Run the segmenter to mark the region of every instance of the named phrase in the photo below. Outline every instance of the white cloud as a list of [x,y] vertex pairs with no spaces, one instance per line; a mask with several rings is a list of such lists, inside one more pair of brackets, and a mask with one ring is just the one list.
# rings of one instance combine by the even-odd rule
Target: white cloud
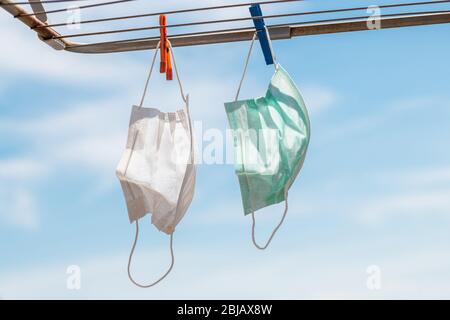
[[0,124],[0,130],[6,134],[20,136],[24,138],[34,159],[41,159],[41,165],[55,170],[65,165],[75,165],[86,166],[95,170],[101,170],[104,166],[108,167],[117,161],[126,140],[129,107],[122,107],[121,102],[109,100],[93,101],[92,104],[81,105],[58,112],[31,119],[25,119],[19,123],[11,119],[4,119]]
[[0,160],[0,222],[27,230],[35,230],[39,225],[39,210],[36,198],[31,190],[30,185],[47,174],[47,169],[45,165],[30,158],[12,158],[5,160]]
[[436,112],[441,110],[448,111],[449,97],[444,94],[439,95],[426,96],[415,96],[411,97],[409,96],[402,98],[396,99],[387,104],[386,111],[390,111],[392,115],[403,115],[407,112],[411,112],[420,110],[424,110],[428,112],[430,107],[433,107],[433,111]]
[[412,167],[412,168],[397,170],[389,170],[382,172],[372,174],[369,178],[374,185],[386,186],[379,196],[375,198],[370,197],[365,201],[361,201],[359,208],[355,208],[359,218],[362,222],[374,225],[378,225],[390,218],[401,216],[416,217],[422,217],[426,219],[441,217],[445,217],[450,218],[450,167]]
[[[63,172],[78,170],[88,175],[94,173],[98,185],[90,186],[98,192],[109,191],[115,178],[114,171],[122,149],[125,144],[128,118],[127,108],[116,108],[120,102],[103,101],[104,105],[94,103],[93,106],[81,106],[49,115],[23,120],[19,122],[14,119],[6,119],[0,120],[0,130],[3,136],[14,136],[16,139],[20,137],[23,144],[23,149],[27,149],[27,156],[0,160],[0,202],[2,206],[0,210],[0,218],[4,224],[25,229],[36,229],[39,225],[39,195],[37,186],[45,184],[52,178]],[[117,106],[113,110],[110,106]]]
[[0,179],[13,179],[15,180],[20,179],[24,179],[26,180],[40,177],[41,176],[46,173],[47,169],[43,164],[35,160],[28,158],[14,158],[12,159],[0,160]]
[[[369,134],[375,134],[379,136],[387,134],[384,130],[380,130],[380,128],[386,128],[396,134],[401,134],[401,131],[396,130],[399,123],[406,125],[401,129],[408,129],[409,126],[414,126],[418,128],[422,128],[424,120],[436,122],[435,117],[439,117],[438,120],[448,118],[450,97],[446,96],[416,96],[400,99],[395,99],[383,105],[373,107],[370,102],[363,105],[369,108],[362,116],[357,113],[351,117],[344,118],[339,123],[335,123],[331,126],[323,127],[320,140],[316,139],[316,143],[322,143],[329,144],[341,139],[352,136],[358,137]],[[340,112],[344,114],[353,113],[347,106],[340,105],[339,107],[329,111],[331,113]],[[431,114],[429,110],[431,106],[433,110],[433,119],[426,118]],[[430,143],[434,142],[430,139]]]
[[0,186],[0,203],[2,204],[0,210],[0,219],[3,223],[18,227],[27,230],[36,230],[39,226],[39,210],[33,193],[27,190],[8,187],[4,186]]
[[386,183],[395,183],[405,185],[421,186],[446,185],[450,185],[450,167],[437,166],[433,167],[414,168],[399,170],[391,171],[378,174],[379,182]]
[[311,115],[316,115],[325,112],[330,108],[337,104],[339,100],[338,95],[335,91],[329,88],[324,87],[316,85],[314,86],[307,86],[302,89],[302,93],[304,97],[308,110],[310,111]]
[[442,190],[437,190],[417,192],[403,193],[391,195],[386,195],[379,197],[375,201],[364,204],[359,210],[355,210],[358,214],[359,219],[363,222],[375,225],[395,216],[402,216],[410,218],[419,215],[425,215],[425,218],[433,219],[438,215],[446,217],[450,217],[450,189],[446,189]]

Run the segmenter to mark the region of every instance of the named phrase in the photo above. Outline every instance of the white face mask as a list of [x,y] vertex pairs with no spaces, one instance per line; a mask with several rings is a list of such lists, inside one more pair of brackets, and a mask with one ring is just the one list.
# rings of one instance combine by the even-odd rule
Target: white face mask
[[[130,222],[136,222],[136,236],[130,255],[128,266],[128,274],[132,282],[138,286],[146,288],[157,284],[169,274],[174,264],[173,243],[173,235],[176,226],[184,216],[193,198],[195,186],[196,172],[194,160],[193,134],[189,110],[189,96],[184,95],[175,61],[173,61],[182,97],[185,103],[185,109],[174,112],[165,113],[153,108],[142,108],[159,47],[158,43],[145,87],[140,106],[133,106],[130,123],[127,145],[116,171],[122,187],[127,205]],[[170,236],[170,248],[172,260],[169,269],[160,279],[149,285],[140,285],[132,278],[130,270],[131,261],[138,238],[139,230],[138,220],[147,214],[151,213],[151,221],[157,228]]]

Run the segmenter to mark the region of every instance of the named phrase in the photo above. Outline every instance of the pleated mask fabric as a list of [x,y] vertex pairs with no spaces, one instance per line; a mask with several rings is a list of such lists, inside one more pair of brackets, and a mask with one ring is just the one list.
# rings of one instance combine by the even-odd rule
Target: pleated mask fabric
[[159,230],[171,235],[184,215],[193,197],[195,182],[195,166],[188,164],[191,160],[191,143],[190,122],[187,113],[183,110],[171,113],[164,113],[156,109],[133,106],[130,124],[128,141],[126,150],[116,170],[120,180],[127,204],[130,222],[136,221],[150,213],[152,222]]

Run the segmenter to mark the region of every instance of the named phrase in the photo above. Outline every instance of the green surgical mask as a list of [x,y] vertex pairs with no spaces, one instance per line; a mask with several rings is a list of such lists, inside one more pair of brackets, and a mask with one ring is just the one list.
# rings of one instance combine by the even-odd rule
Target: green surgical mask
[[[234,102],[225,103],[225,107],[230,126],[233,132],[235,157],[235,170],[239,180],[244,210],[245,214],[253,214],[252,239],[256,247],[260,249],[266,249],[285,218],[288,208],[288,191],[303,165],[310,139],[310,123],[306,107],[300,93],[295,84],[288,74],[280,65],[276,64],[275,71],[265,96],[256,99],[238,100],[239,93],[245,75],[255,38],[253,38],[252,44],[238,91]],[[265,246],[259,246],[255,239],[255,220],[254,213],[259,209],[281,202],[285,200],[285,209],[281,221],[274,230]]]

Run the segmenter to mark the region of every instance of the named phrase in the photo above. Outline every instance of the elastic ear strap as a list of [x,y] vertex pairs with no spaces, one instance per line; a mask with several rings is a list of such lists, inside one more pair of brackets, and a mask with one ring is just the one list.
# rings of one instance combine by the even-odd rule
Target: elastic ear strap
[[128,262],[128,267],[127,269],[129,278],[132,283],[141,288],[149,288],[154,286],[166,278],[173,268],[175,259],[174,260],[173,243],[173,232],[170,236],[170,247],[171,259],[171,263],[169,268],[164,275],[154,282],[148,285],[143,285],[136,282],[131,274],[131,265],[132,259],[136,246],[138,240],[139,230],[139,225],[137,219],[136,221],[136,233],[135,238],[130,254]]
[[275,68],[276,70],[278,66],[276,59],[276,56],[274,52],[273,47],[272,40],[271,40],[269,31],[266,25],[265,28],[264,26],[267,35],[269,46],[272,56]]
[[241,78],[237,92],[235,97],[235,101],[237,101],[240,93],[243,82],[244,81],[248,66],[252,51],[257,34],[256,31],[253,36],[248,54],[248,55],[246,59],[245,65],[242,77]]
[[160,48],[161,42],[158,42],[157,46],[155,49],[155,53],[152,62],[147,79],[144,89],[144,90],[139,107],[141,108],[142,107],[145,100],[146,95],[151,77],[152,73],[155,63],[157,56],[158,51]]
[[184,92],[180,78],[177,66],[175,57],[171,43],[168,39],[167,41],[170,51],[171,55],[173,59],[173,63],[175,70],[176,75],[179,86],[183,101],[186,103],[187,103],[187,99],[184,93]]
[[252,212],[252,240],[255,247],[261,250],[265,250],[270,244],[274,237],[277,232],[282,225],[286,217],[288,210],[288,195],[286,191],[285,196],[285,209],[282,217],[279,223],[275,228],[272,233],[270,237],[264,246],[260,246],[256,241],[255,236],[255,227],[256,225],[254,212]]

